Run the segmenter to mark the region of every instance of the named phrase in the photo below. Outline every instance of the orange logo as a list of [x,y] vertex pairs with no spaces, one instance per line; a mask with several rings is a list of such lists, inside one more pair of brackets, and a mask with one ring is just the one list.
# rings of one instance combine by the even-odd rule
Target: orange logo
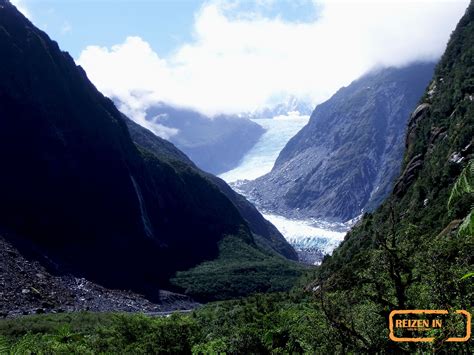
[[[425,331],[430,331],[434,329],[442,329],[444,320],[435,318],[431,319],[416,318],[416,316],[425,315],[447,315],[450,313],[446,310],[393,310],[389,316],[389,321],[390,339],[397,342],[433,342],[436,337],[421,337],[417,336],[411,337],[398,337],[394,334],[396,329],[402,329],[405,331],[412,331],[418,333]],[[471,314],[464,310],[457,310],[455,314],[460,314],[464,316],[466,323],[465,327],[466,333],[464,337],[451,337],[444,340],[447,342],[464,342],[469,340],[471,336]]]

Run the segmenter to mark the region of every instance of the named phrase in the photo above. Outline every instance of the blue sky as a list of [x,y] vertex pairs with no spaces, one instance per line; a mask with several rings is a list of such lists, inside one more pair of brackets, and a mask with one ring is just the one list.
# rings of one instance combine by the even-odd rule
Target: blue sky
[[71,53],[74,57],[78,57],[81,51],[88,45],[110,46],[117,43],[121,43],[127,36],[136,35],[148,41],[156,51],[165,55],[171,51],[180,43],[189,40],[192,34],[192,29],[194,14],[202,5],[200,1],[174,1],[170,0],[148,1],[101,0],[97,1],[85,0],[62,0],[58,1],[44,0],[23,0],[22,5],[26,6],[34,23],[60,42],[61,47]]
[[[121,42],[128,36],[139,36],[150,44],[154,50],[162,56],[167,56],[182,43],[192,40],[194,19],[195,15],[206,2],[197,0],[135,0],[131,1],[121,0],[21,0],[20,4],[26,7],[30,16],[34,23],[60,42],[61,47],[77,58],[82,50],[89,45],[96,45],[108,47]],[[241,14],[257,12],[269,18],[281,18],[287,21],[306,22],[315,18],[314,6],[311,1],[279,0],[280,1],[263,2],[245,1],[236,4],[232,12]]]
[[44,30],[85,69],[89,78],[104,94],[118,99],[123,103],[119,108],[138,122],[142,121],[146,108],[158,102],[165,102],[172,105],[192,108],[209,115],[245,112],[277,104],[293,97],[316,105],[327,99],[339,89],[375,67],[404,66],[416,61],[437,61],[443,52],[450,35],[469,4],[469,0],[229,0],[187,1],[179,0],[11,0],[39,27]]

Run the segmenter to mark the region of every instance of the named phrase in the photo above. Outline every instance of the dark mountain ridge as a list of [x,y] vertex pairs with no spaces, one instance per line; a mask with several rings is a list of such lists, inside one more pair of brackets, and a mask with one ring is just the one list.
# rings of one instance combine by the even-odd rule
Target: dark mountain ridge
[[171,143],[157,136],[152,132],[136,123],[127,117],[124,117],[130,132],[131,136],[135,143],[153,153],[162,160],[182,162],[194,168],[200,175],[209,180],[218,187],[221,192],[231,201],[248,224],[255,237],[264,247],[269,248],[291,260],[298,260],[296,252],[288,243],[280,232],[268,221],[260,214],[256,208],[241,195],[237,193],[223,180],[209,173],[204,172],[194,165],[191,160]]
[[0,7],[0,116],[0,162],[2,169],[0,180],[0,226],[13,244],[21,236],[31,248],[36,250],[48,260],[48,266],[58,272],[71,272],[109,287],[131,289],[153,297],[158,287],[169,286],[169,280],[177,270],[187,270],[207,260],[215,260],[220,254],[220,244],[224,238],[231,238],[238,245],[247,245],[265,260],[268,256],[256,246],[251,230],[234,205],[213,183],[206,179],[190,164],[166,161],[133,143],[122,115],[89,81],[84,71],[43,32],[37,29],[6,0],[0,0]]

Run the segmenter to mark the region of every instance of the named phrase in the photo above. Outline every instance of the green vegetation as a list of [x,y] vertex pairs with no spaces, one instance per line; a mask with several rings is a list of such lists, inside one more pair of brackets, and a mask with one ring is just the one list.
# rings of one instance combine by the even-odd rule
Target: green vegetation
[[[474,161],[470,161],[464,169],[456,181],[450,195],[448,202],[448,209],[451,211],[456,202],[467,196],[474,193]],[[458,229],[457,233],[459,237],[468,237],[474,235],[474,204],[473,204],[469,213],[464,219]],[[469,272],[460,279],[463,280],[474,276],[474,272]]]
[[[451,212],[455,204],[464,198],[474,193],[474,161],[470,161],[461,173],[455,183],[450,195],[448,202],[448,208]],[[464,219],[460,226],[459,225],[458,234],[460,236],[465,236],[474,235],[474,204],[473,204],[469,213]]]
[[[167,317],[153,317],[137,314],[95,314],[85,313],[27,316],[16,319],[0,321],[0,344],[5,354],[62,352],[87,354],[98,353],[220,353],[308,353],[327,354],[363,351],[369,349],[375,351],[383,348],[370,347],[370,341],[388,337],[385,323],[378,325],[377,308],[367,300],[353,310],[346,308],[342,298],[346,296],[333,294],[329,297],[320,293],[294,291],[289,293],[277,293],[256,295],[238,300],[211,303],[189,314],[177,314]],[[441,345],[445,351],[469,351],[469,344],[439,344],[410,344],[402,348],[420,353],[436,349]],[[388,341],[385,350],[401,350],[396,344],[391,346]],[[353,323],[343,324],[344,316],[354,317]],[[350,342],[351,336],[358,340],[359,346]],[[342,307],[337,306],[341,301]]]
[[29,353],[67,353],[90,354],[103,352],[114,353],[179,353],[190,352],[192,346],[189,342],[197,332],[196,323],[191,318],[182,316],[173,316],[169,318],[151,318],[140,315],[76,313],[78,314],[62,314],[25,317],[19,320],[9,320],[0,322],[0,346],[4,348],[2,353],[20,354]]
[[470,186],[474,130],[474,6],[472,2],[453,35],[445,53],[437,67],[432,85],[420,102],[428,104],[428,108],[416,122],[410,122],[411,133],[407,139],[407,149],[405,157],[405,169],[416,158],[421,165],[418,171],[406,169],[399,185],[400,193],[387,199],[383,205],[372,214],[367,214],[359,224],[346,237],[342,245],[322,265],[315,283],[323,290],[321,299],[329,311],[328,315],[342,336],[341,340],[348,349],[368,351],[379,349],[391,349],[399,351],[430,350],[459,351],[472,352],[472,343],[442,343],[449,334],[438,334],[439,340],[432,344],[395,343],[388,339],[387,321],[389,312],[396,309],[462,309],[473,312],[474,298],[474,284],[471,278],[462,276],[472,272],[474,264],[474,236],[469,227],[474,197]]
[[236,301],[220,302],[208,305],[191,314],[162,317],[149,317],[142,315],[118,314],[95,314],[85,313],[29,316],[13,320],[0,320],[0,335],[3,340],[3,349],[9,349],[9,353],[39,353],[62,352],[87,354],[103,352],[112,353],[213,353],[225,351],[229,353],[310,352],[332,353],[337,345],[327,341],[334,337],[333,330],[324,325],[324,316],[317,304],[301,293],[275,293],[277,294],[259,295]]
[[272,292],[289,290],[294,286],[305,267],[295,262],[291,262],[276,254],[265,253],[252,246],[243,242],[241,238],[233,237],[226,237],[219,244],[219,257],[214,260],[205,262],[190,270],[179,272],[171,282],[182,289],[187,294],[199,300],[207,301],[212,300],[221,300],[245,296],[258,292]]

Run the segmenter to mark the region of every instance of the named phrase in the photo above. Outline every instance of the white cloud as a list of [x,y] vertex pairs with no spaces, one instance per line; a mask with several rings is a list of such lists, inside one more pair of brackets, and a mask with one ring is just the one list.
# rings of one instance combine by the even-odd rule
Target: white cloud
[[11,3],[25,16],[29,19],[31,20],[32,19],[31,14],[25,5],[23,0],[10,0]]
[[193,41],[181,45],[170,57],[162,58],[140,37],[129,37],[122,43],[109,48],[90,46],[83,50],[77,62],[84,67],[92,81],[107,95],[119,97],[135,115],[143,115],[143,109],[152,103],[161,100],[177,105],[191,107],[208,114],[240,112],[257,108],[288,94],[300,97],[310,97],[314,104],[325,100],[339,88],[347,84],[374,66],[400,66],[418,60],[435,60],[442,54],[449,36],[468,4],[469,0],[447,1],[404,0],[384,1],[325,1],[314,3],[322,11],[313,23],[298,23],[285,21],[281,18],[266,18],[258,13],[236,16],[234,7],[222,2],[206,3],[195,16]]

